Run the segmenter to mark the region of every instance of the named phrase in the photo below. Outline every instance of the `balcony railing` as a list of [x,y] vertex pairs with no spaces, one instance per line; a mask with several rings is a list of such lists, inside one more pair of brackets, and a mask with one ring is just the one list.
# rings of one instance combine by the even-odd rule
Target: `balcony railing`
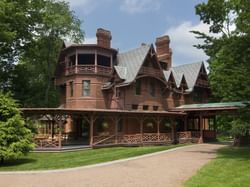
[[112,71],[112,69],[113,68],[104,66],[96,65],[76,65],[78,66],[73,66],[65,68],[65,74],[66,76],[74,74],[98,74],[107,75],[111,75]]

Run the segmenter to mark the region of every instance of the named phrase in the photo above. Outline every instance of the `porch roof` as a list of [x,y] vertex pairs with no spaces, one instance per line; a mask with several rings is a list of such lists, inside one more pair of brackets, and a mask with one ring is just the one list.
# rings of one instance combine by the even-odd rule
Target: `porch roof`
[[249,105],[250,103],[249,101],[245,102],[230,102],[212,103],[198,104],[194,104],[182,105],[171,110],[172,111],[180,111],[184,112],[193,111],[222,111],[233,110],[237,110],[241,108],[243,108]]
[[187,115],[185,112],[181,111],[142,111],[124,110],[104,109],[98,109],[78,108],[74,109],[70,108],[21,108],[21,110],[25,115],[46,114],[63,114],[67,115],[74,114],[95,114],[112,115],[110,114],[117,115],[127,114],[136,115],[148,115],[167,116],[182,116]]

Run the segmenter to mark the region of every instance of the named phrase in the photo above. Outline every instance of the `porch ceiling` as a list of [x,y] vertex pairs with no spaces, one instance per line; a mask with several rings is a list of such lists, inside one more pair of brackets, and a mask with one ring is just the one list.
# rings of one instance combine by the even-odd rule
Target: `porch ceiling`
[[101,115],[146,115],[167,116],[183,116],[187,115],[185,112],[181,111],[136,111],[122,110],[102,109],[95,109],[79,108],[75,109],[67,108],[21,108],[21,112],[22,111],[24,115],[33,115],[46,114],[63,115],[82,114],[89,114],[94,115],[92,114]]

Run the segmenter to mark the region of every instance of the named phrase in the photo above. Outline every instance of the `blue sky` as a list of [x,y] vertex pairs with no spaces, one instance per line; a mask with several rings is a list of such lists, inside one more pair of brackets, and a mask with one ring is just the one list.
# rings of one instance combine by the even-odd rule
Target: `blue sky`
[[188,31],[193,30],[200,30],[207,33],[208,27],[200,22],[199,17],[195,15],[195,5],[201,2],[205,2],[208,0],[67,0],[70,4],[72,10],[74,10],[78,18],[83,21],[82,28],[85,32],[85,43],[96,43],[96,38],[95,36],[97,28],[104,28],[110,30],[112,33],[112,47],[119,50],[121,52],[138,47],[143,43],[154,43],[156,38],[165,34],[169,35],[171,41],[170,45],[173,51],[173,64],[177,65],[201,61],[205,61],[207,58],[203,52],[193,47],[193,45],[200,42]]

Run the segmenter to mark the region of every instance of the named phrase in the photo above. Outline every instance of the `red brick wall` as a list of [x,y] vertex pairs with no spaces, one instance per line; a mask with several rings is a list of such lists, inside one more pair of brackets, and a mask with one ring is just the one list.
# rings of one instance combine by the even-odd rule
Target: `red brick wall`
[[[107,78],[102,77],[98,77],[94,75],[85,76],[81,75],[77,75],[75,76],[69,77],[66,83],[66,108],[102,108],[102,109],[106,108],[105,103],[105,99],[102,91],[101,88],[103,85],[107,80]],[[90,95],[88,96],[82,96],[82,81],[84,80],[90,80]],[[73,97],[71,97],[70,92],[70,82],[73,81],[74,88],[74,92]]]
[[136,95],[135,92],[135,83],[134,83],[131,85],[124,88],[123,88],[121,96],[121,102],[124,106],[124,108],[130,110],[132,109],[132,105],[136,105],[140,106],[138,108],[139,110],[143,110],[143,105],[148,105],[148,110],[153,110],[153,106],[158,106],[158,110],[162,110],[165,108],[164,103],[164,99],[161,93],[161,91],[164,87],[164,85],[159,81],[157,82],[156,80],[155,85],[155,91],[156,89],[155,95],[154,97],[150,95],[149,89],[150,83],[149,85],[150,79],[151,78],[142,78],[140,79],[141,83],[141,93],[140,95]]

